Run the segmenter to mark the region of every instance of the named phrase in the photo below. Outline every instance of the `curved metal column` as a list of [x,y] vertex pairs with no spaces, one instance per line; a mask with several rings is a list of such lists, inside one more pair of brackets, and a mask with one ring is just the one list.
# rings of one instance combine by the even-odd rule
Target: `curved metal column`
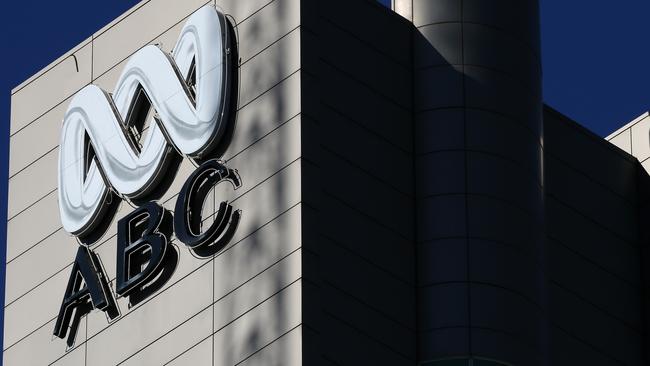
[[546,365],[544,218],[541,79],[538,0],[396,0],[395,9],[414,22],[414,96],[417,214],[419,326],[419,359],[421,363],[446,357],[466,355],[498,360],[515,365]]

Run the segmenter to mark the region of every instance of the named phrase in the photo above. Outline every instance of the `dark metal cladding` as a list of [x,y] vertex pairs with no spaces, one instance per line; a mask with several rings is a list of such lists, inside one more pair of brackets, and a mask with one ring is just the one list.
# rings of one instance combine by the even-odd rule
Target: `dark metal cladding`
[[414,133],[415,137],[418,259],[419,362],[425,362],[447,357],[461,355],[497,360],[516,365],[546,365],[546,263],[544,251],[544,203],[542,145],[542,112],[538,0],[398,0],[396,6],[407,9],[412,5],[414,72]]

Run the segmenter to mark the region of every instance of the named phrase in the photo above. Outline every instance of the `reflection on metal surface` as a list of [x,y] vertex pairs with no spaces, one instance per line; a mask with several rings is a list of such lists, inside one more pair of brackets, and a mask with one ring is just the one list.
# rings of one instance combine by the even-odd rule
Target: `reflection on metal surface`
[[[144,200],[155,190],[165,175],[171,175],[165,168],[178,152],[188,157],[199,159],[212,150],[226,130],[226,109],[229,104],[229,43],[226,18],[212,7],[206,6],[193,14],[187,21],[173,50],[173,57],[152,44],[136,52],[128,61],[112,95],[93,85],[86,86],[74,96],[64,117],[60,147],[59,166],[59,206],[62,223],[66,231],[81,237],[93,231],[101,220],[115,211],[107,208],[118,199],[112,197],[115,192],[123,199]],[[130,132],[137,123],[144,124],[138,118],[150,118],[149,129],[141,141]],[[151,115],[148,111],[150,106],[156,112]],[[188,85],[189,80],[195,81],[195,85]]]

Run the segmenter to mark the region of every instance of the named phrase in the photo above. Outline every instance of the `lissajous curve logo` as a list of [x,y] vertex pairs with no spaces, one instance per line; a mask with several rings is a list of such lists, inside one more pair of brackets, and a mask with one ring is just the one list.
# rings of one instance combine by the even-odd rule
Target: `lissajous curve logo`
[[[227,245],[235,231],[242,213],[226,202],[221,203],[212,223],[207,229],[202,227],[201,209],[209,192],[217,183],[228,182],[236,189],[241,186],[239,175],[215,158],[221,154],[233,129],[236,100],[236,51],[232,26],[223,14],[209,5],[198,10],[188,18],[170,55],[154,45],[145,46],[130,57],[112,95],[94,85],[85,86],[72,99],[64,117],[60,144],[58,190],[60,216],[64,229],[76,237],[80,243],[54,330],[55,337],[66,338],[68,347],[73,346],[80,319],[95,308],[104,311],[109,321],[119,317],[120,312],[99,258],[91,247],[105,233],[123,199],[137,208],[118,222],[115,294],[128,298],[130,306],[137,304],[159,289],[169,280],[177,265],[178,251],[171,243],[172,233],[198,257],[210,257]],[[184,156],[200,166],[186,180],[176,201],[174,215],[156,202],[168,188]]]

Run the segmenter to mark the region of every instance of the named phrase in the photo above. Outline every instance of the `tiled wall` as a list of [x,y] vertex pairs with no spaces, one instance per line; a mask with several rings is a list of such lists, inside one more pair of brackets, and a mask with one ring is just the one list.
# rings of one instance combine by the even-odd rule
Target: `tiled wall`
[[[181,243],[176,243],[180,253],[179,264],[171,280],[148,300],[130,309],[122,298],[118,302],[122,316],[109,325],[103,313],[96,311],[82,320],[74,348],[66,353],[65,341],[51,336],[77,247],[76,240],[61,228],[57,203],[57,163],[61,120],[72,95],[86,84],[93,83],[111,92],[126,61],[135,51],[148,44],[159,44],[169,52],[185,20],[197,9],[214,1],[148,0],[139,4],[14,90],[12,94],[6,298],[3,358],[5,365],[113,365],[119,363],[137,365],[205,365],[296,365],[301,364],[302,322],[301,187],[300,8],[300,0],[217,0],[215,4],[234,19],[239,39],[240,81],[237,125],[231,144],[223,156],[229,167],[238,169],[244,185],[236,191],[221,185],[211,197],[213,201],[229,200],[243,212],[242,220],[230,245],[211,260],[196,259]],[[115,279],[116,226],[114,222],[104,237],[94,246],[111,280]],[[171,187],[160,202],[172,210],[176,195],[194,166],[184,160]],[[134,210],[123,202],[116,220]],[[80,66],[77,72],[73,55]]]

